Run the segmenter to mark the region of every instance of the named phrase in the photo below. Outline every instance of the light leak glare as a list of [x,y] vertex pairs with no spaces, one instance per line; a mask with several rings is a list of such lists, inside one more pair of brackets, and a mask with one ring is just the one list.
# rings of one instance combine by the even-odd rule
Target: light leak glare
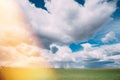
[[42,57],[40,53],[39,48],[42,45],[38,45],[38,41],[37,40],[33,34],[33,33],[28,26],[28,25],[25,20],[23,16],[22,15],[22,11],[21,13],[20,8],[16,2],[18,2],[15,0],[0,0],[0,80],[50,80],[56,80],[55,77],[54,70],[47,67],[51,66],[45,61],[44,57]]

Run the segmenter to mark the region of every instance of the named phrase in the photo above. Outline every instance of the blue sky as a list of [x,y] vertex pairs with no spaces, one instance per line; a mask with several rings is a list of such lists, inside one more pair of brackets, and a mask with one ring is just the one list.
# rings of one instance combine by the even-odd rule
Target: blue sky
[[[51,0],[29,0],[30,3],[34,4],[34,6],[25,7],[27,11],[27,15],[31,22],[31,24],[36,31],[40,38],[40,40],[43,44],[45,50],[46,50],[51,53],[46,53],[52,55],[53,52],[55,58],[52,61],[56,63],[58,61],[59,63],[59,60],[65,62],[67,58],[67,62],[68,61],[74,62],[76,66],[72,66],[68,62],[67,64],[71,67],[78,67],[78,66],[94,68],[97,67],[102,67],[100,68],[107,67],[120,67],[120,65],[119,58],[120,54],[117,54],[119,56],[116,56],[116,52],[117,53],[120,53],[118,48],[120,41],[120,25],[120,0],[93,0],[92,2],[85,0],[87,1],[81,0],[63,0],[59,1]],[[82,61],[84,62],[80,64],[76,64],[77,61]],[[116,48],[110,52],[108,50],[112,48]],[[83,55],[82,59],[80,59],[78,59],[77,55],[81,58]],[[111,56],[107,55],[109,54],[114,54]],[[56,61],[56,57],[60,59]],[[65,3],[67,5],[62,5]],[[72,55],[74,56],[72,58],[71,54]],[[58,64],[59,68],[60,64]],[[101,64],[101,66],[98,65]]]

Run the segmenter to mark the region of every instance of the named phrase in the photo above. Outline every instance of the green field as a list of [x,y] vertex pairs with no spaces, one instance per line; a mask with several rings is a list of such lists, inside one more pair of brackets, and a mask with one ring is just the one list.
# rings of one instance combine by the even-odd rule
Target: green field
[[57,69],[55,70],[57,75],[57,76],[59,79],[57,80],[120,80],[120,69]]

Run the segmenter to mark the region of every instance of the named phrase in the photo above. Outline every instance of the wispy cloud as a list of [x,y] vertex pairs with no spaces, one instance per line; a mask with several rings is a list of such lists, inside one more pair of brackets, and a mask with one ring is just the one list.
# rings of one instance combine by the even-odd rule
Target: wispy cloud
[[[73,53],[69,47],[65,46],[60,46],[53,44],[52,45],[57,48],[58,48],[58,51],[56,53],[52,53],[52,51],[51,50],[43,49],[45,50],[41,49],[41,50],[44,56],[47,58],[48,62],[52,63],[52,67],[59,68],[72,68],[70,67],[79,68],[77,67],[82,68],[96,68],[94,67],[98,68],[99,66],[99,68],[103,67],[101,68],[110,67],[120,67],[120,61],[119,63],[120,57],[120,53],[119,55],[120,51],[120,44],[118,43],[119,44],[108,45],[104,45],[100,47],[92,47],[92,44],[86,43],[82,46],[85,48],[81,51],[75,52]],[[100,64],[102,65],[99,65]]]
[[116,34],[112,31],[108,33],[105,35],[106,36],[101,39],[103,43],[107,43],[113,41],[111,42],[115,41],[113,42],[117,41]]

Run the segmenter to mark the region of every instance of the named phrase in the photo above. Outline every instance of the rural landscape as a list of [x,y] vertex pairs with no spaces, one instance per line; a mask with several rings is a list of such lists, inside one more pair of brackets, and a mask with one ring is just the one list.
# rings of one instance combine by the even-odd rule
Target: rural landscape
[[58,76],[58,80],[120,80],[120,69],[56,69],[56,72]]

